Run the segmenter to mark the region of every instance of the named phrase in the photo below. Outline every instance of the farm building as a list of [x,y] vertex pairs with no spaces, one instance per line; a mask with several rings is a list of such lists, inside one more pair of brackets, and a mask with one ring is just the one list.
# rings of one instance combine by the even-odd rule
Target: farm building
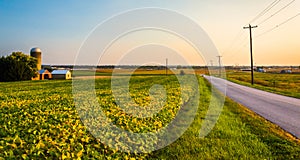
[[265,73],[267,71],[262,68],[257,68],[256,71],[258,72]]
[[38,70],[35,74],[35,76],[30,79],[32,80],[40,80],[40,75]]
[[48,79],[52,79],[52,74],[47,70],[43,69],[38,71],[39,73],[39,79],[42,80]]
[[279,73],[283,74],[288,73],[292,73],[292,71],[290,70],[281,70],[281,72]]
[[71,73],[69,70],[56,70],[52,71],[52,78],[55,79],[71,79],[72,78]]

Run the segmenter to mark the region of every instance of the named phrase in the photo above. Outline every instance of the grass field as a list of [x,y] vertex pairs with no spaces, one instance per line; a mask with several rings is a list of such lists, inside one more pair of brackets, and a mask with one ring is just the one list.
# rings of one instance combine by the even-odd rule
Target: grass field
[[[299,141],[283,131],[278,126],[274,125],[234,102],[227,99],[222,113],[215,127],[209,135],[202,139],[198,137],[200,128],[208,108],[210,96],[210,86],[204,78],[199,77],[199,81],[201,94],[200,99],[200,105],[193,123],[183,135],[176,141],[172,144],[160,150],[145,154],[124,153],[110,148],[97,140],[89,133],[81,121],[74,105],[72,90],[72,81],[66,81],[62,80],[54,81],[30,81],[20,82],[0,83],[0,159],[35,159],[48,158],[53,159],[78,158],[89,159],[87,158],[108,159],[141,159],[145,158],[150,159],[291,159],[300,159],[300,145]],[[158,130],[159,128],[167,125],[180,108],[178,104],[182,104],[182,101],[176,97],[176,93],[180,90],[177,82],[175,76],[133,76],[130,81],[130,86],[131,96],[135,97],[137,103],[149,103],[147,91],[151,85],[158,83],[164,85],[167,89],[169,103],[162,110],[158,115],[150,119],[137,119],[125,114],[115,104],[110,89],[110,78],[95,79],[97,95],[105,99],[100,105],[106,111],[106,115],[116,124],[120,127],[135,132],[146,132]]]
[[[129,76],[127,75],[136,76],[144,76],[159,75],[163,75],[167,74],[169,75],[176,74],[180,74],[181,72],[185,74],[189,74],[193,73],[200,74],[208,74],[208,70],[206,69],[194,69],[196,70],[188,69],[168,69],[167,73],[166,70],[162,69],[161,70],[143,69],[98,69],[96,70],[87,70],[75,71],[75,75],[73,75],[74,77],[87,76],[111,76],[113,71],[115,75],[120,75]],[[134,74],[131,73],[134,72]]]
[[227,75],[227,79],[234,82],[244,85],[249,86],[263,90],[271,92],[288,96],[293,97],[300,98],[300,74],[290,74],[262,73],[254,72],[254,81],[255,85],[251,86],[251,73],[249,72],[238,72],[230,71],[226,73]]

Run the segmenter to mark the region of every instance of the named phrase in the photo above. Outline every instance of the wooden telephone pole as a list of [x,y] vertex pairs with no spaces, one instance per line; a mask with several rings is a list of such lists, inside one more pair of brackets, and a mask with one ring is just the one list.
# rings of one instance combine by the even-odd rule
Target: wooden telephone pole
[[250,33],[250,49],[251,63],[251,83],[253,86],[254,82],[253,67],[253,61],[252,46],[252,28],[257,28],[257,26],[251,26],[250,23],[248,27],[242,27],[245,29],[249,29]]
[[219,77],[221,77],[221,57],[223,56],[216,56],[218,57],[219,69]]
[[168,59],[166,57],[166,61],[165,72],[166,77],[168,74]]

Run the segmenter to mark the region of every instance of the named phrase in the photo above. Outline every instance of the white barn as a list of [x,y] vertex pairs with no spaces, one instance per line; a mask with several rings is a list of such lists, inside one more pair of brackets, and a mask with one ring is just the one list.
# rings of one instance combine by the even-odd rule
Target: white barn
[[72,79],[71,72],[68,70],[56,70],[52,71],[52,79]]

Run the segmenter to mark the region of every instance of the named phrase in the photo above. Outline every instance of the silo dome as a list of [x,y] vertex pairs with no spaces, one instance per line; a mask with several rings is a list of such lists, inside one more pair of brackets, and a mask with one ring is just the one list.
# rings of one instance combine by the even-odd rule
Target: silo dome
[[41,70],[42,60],[42,56],[41,58],[42,54],[41,49],[37,47],[36,48],[32,48],[30,51],[30,56],[31,56],[37,59],[37,69],[40,70]]
[[33,52],[37,52],[41,53],[41,49],[37,47],[33,48],[32,48],[30,52],[32,53]]

